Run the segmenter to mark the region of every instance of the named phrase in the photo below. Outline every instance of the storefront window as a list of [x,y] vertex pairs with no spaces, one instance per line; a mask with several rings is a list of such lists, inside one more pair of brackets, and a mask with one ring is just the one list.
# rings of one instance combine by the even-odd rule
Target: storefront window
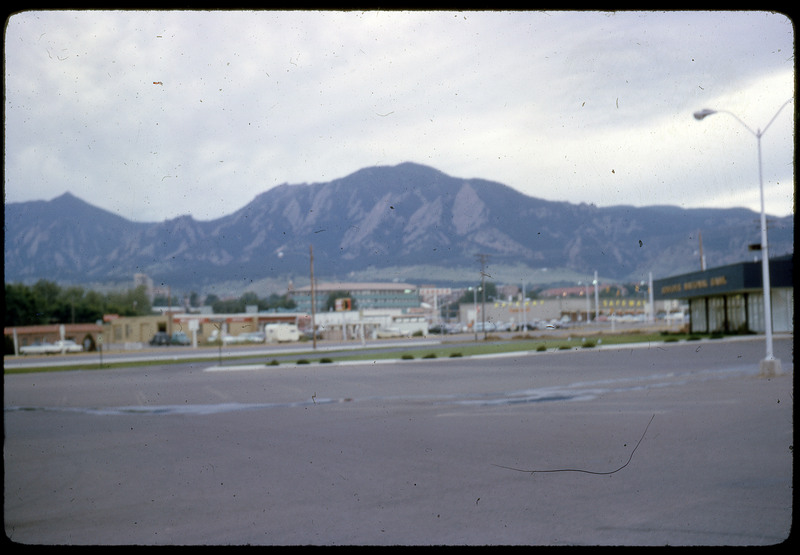
[[699,333],[703,333],[707,331],[708,327],[706,319],[706,298],[698,298],[690,300],[691,331]]
[[709,299],[708,298],[709,332],[718,332],[725,331],[725,297],[713,297]]
[[754,332],[764,332],[764,325],[763,294],[760,293],[756,294],[752,294],[748,295],[748,304],[749,322],[750,330]]
[[735,294],[737,295],[732,295],[727,298],[728,326],[728,332],[743,333],[747,331],[745,297],[741,294]]
[[786,288],[776,288],[771,291],[772,295],[772,311],[773,331],[778,332],[789,332],[793,330],[793,290]]

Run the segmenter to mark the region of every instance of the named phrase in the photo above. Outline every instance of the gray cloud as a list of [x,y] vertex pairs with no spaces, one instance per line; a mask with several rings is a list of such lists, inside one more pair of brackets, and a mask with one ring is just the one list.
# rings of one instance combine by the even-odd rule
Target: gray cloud
[[[429,165],[455,176],[494,179],[538,198],[605,204],[759,207],[755,139],[734,119],[721,114],[697,123],[690,113],[704,107],[730,110],[754,128],[763,127],[794,92],[794,36],[791,21],[781,14],[762,12],[177,12],[30,11],[11,16],[6,31],[6,202],[51,198],[68,191],[92,203],[134,220],[153,221],[189,213],[199,219],[212,219],[239,209],[259,193],[278,184],[329,181],[367,166],[412,161]],[[793,104],[782,113],[762,140],[768,212],[783,215],[793,212]]]

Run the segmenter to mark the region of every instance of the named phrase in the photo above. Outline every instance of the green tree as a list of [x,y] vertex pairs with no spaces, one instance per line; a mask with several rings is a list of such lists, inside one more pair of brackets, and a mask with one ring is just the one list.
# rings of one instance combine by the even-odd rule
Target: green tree
[[86,321],[81,319],[82,313],[81,307],[84,294],[83,288],[76,286],[71,286],[61,292],[61,296],[63,309],[59,319],[62,322],[76,323]]
[[269,309],[291,309],[296,308],[296,302],[287,295],[278,295],[273,293],[266,300],[266,307]]
[[84,298],[84,302],[82,304],[85,316],[85,322],[93,322],[102,319],[104,312],[105,302],[103,296],[99,293],[93,290],[87,292]]
[[142,286],[130,290],[110,293],[103,295],[95,291],[87,291],[77,286],[71,286],[64,289],[57,284],[47,280],[40,280],[32,286],[20,284],[6,284],[5,289],[6,312],[5,321],[6,326],[34,325],[60,323],[95,322],[108,312],[128,316],[150,314],[151,306],[146,293],[146,288]]
[[212,304],[212,308],[215,313],[235,313],[244,311],[244,305],[241,301],[241,299],[228,299],[224,300],[217,300]]
[[[465,290],[464,293],[457,302],[459,304],[473,303],[476,297],[479,303],[482,301],[483,297],[482,291],[477,291],[477,295],[475,295],[475,291]],[[497,292],[496,285],[492,282],[486,282],[485,285],[486,289],[485,298],[487,300],[497,297]]]
[[34,297],[31,289],[23,284],[13,284],[5,283],[5,303],[4,326],[8,327],[26,325],[32,325],[40,323],[37,318],[36,305]]
[[531,299],[534,300],[539,299],[540,294],[543,289],[542,287],[537,287],[539,288],[531,289],[527,290],[525,296],[527,299]]
[[37,318],[41,324],[57,323],[61,312],[61,288],[54,282],[46,280],[38,280],[32,287],[32,292],[35,304]]
[[243,312],[248,305],[254,305],[259,307],[259,311],[262,307],[262,302],[254,292],[246,292],[239,298],[239,304]]

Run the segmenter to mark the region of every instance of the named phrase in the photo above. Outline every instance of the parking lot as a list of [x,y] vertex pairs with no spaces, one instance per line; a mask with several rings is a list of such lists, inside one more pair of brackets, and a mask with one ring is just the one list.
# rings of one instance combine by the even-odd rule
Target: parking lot
[[22,544],[273,545],[774,545],[788,538],[792,515],[792,339],[784,336],[774,344],[785,374],[769,379],[757,376],[764,339],[721,340],[455,359],[222,368],[207,362],[98,371],[68,371],[5,376],[5,527],[8,538]]

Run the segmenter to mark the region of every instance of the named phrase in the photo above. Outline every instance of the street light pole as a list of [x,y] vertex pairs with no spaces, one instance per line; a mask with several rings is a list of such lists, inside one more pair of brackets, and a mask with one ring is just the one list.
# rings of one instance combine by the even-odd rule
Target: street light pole
[[478,339],[477,330],[477,316],[478,312],[477,305],[477,293],[478,287],[474,288],[470,287],[469,289],[473,290],[473,296],[474,300],[473,304],[474,314],[473,325],[474,337],[475,335],[475,341],[479,340]]
[[781,106],[763,130],[753,130],[732,112],[721,110],[704,109],[694,113],[693,116],[699,121],[710,115],[717,113],[725,113],[731,116],[746,128],[757,139],[758,171],[760,194],[760,201],[761,211],[760,216],[762,263],[762,275],[764,303],[764,319],[766,350],[765,358],[760,365],[761,375],[770,376],[781,374],[781,364],[779,359],[775,359],[773,350],[771,304],[771,296],[767,231],[762,168],[762,159],[761,138],[780,113],[794,98],[792,97]]

